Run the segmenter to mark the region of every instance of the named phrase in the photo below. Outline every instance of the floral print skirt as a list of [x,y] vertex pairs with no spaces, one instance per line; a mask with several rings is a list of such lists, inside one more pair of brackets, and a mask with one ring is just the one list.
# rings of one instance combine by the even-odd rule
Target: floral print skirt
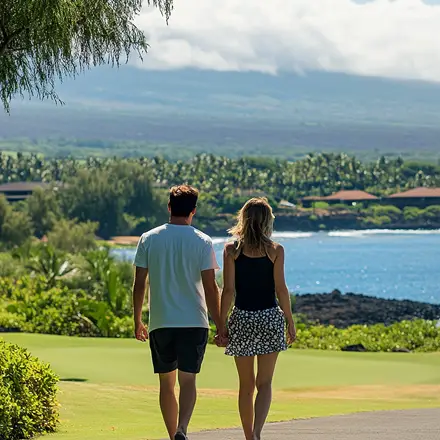
[[237,309],[235,306],[229,318],[228,328],[229,334],[229,341],[224,354],[235,357],[244,356],[257,356],[287,350],[285,326],[285,318],[281,309],[277,307],[259,311],[249,311]]

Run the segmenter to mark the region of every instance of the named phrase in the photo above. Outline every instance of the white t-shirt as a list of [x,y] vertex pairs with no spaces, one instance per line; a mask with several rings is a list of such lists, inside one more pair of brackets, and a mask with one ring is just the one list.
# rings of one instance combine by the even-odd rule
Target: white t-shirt
[[149,330],[153,331],[160,328],[190,327],[209,328],[208,314],[201,276],[201,272],[210,269],[219,269],[212,243],[210,237],[191,226],[166,224],[143,234],[139,241],[134,262],[137,267],[148,268],[150,283],[150,317]]

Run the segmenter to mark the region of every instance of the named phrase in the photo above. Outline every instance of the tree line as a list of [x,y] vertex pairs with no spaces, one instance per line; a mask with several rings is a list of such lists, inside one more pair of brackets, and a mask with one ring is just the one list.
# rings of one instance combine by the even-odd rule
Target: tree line
[[104,239],[117,235],[128,235],[137,234],[167,219],[166,199],[168,186],[185,182],[195,186],[201,190],[198,217],[199,227],[216,220],[217,215],[235,213],[249,196],[264,194],[274,204],[283,199],[295,202],[302,197],[312,195],[325,196],[341,189],[362,189],[377,195],[384,195],[419,186],[440,186],[440,166],[381,157],[376,162],[364,163],[352,155],[327,153],[307,155],[304,159],[293,162],[263,158],[245,158],[235,159],[205,154],[199,155],[187,161],[170,161],[159,157],[134,159],[115,158],[61,159],[48,159],[32,154],[18,154],[14,156],[0,153],[0,182],[39,181],[51,183],[51,190],[36,190],[28,200],[10,205],[4,199],[0,199],[0,240],[4,243],[20,243],[20,236],[33,234],[40,238],[50,233],[71,230],[80,224]]

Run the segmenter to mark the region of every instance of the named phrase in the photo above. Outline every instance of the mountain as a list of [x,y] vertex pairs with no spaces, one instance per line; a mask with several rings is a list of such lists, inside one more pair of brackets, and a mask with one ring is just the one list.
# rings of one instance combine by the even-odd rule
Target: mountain
[[96,68],[73,80],[66,81],[58,87],[59,95],[67,104],[63,107],[48,103],[17,101],[13,103],[11,115],[0,114],[0,138],[58,139],[63,138],[111,142],[131,141],[144,144],[168,145],[168,151],[180,146],[209,151],[232,153],[238,148],[245,154],[272,154],[293,157],[300,151],[313,150],[379,151],[384,153],[411,155],[416,151],[422,155],[440,157],[440,128],[438,124],[440,109],[440,84],[412,81],[397,81],[332,73],[312,72],[304,75],[282,74],[275,76],[256,73],[214,72],[197,70],[149,71],[123,65],[120,69]]

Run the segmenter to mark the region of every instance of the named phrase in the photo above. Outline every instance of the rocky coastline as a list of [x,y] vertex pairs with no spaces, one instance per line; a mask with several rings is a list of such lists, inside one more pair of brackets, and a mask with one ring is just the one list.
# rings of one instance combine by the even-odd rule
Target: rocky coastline
[[387,325],[405,320],[419,319],[434,320],[440,320],[440,304],[435,304],[406,300],[384,299],[358,294],[350,293],[342,294],[338,289],[331,293],[298,295],[294,297],[292,306],[295,314],[303,315],[308,321],[343,328],[353,325],[370,325],[380,323]]

